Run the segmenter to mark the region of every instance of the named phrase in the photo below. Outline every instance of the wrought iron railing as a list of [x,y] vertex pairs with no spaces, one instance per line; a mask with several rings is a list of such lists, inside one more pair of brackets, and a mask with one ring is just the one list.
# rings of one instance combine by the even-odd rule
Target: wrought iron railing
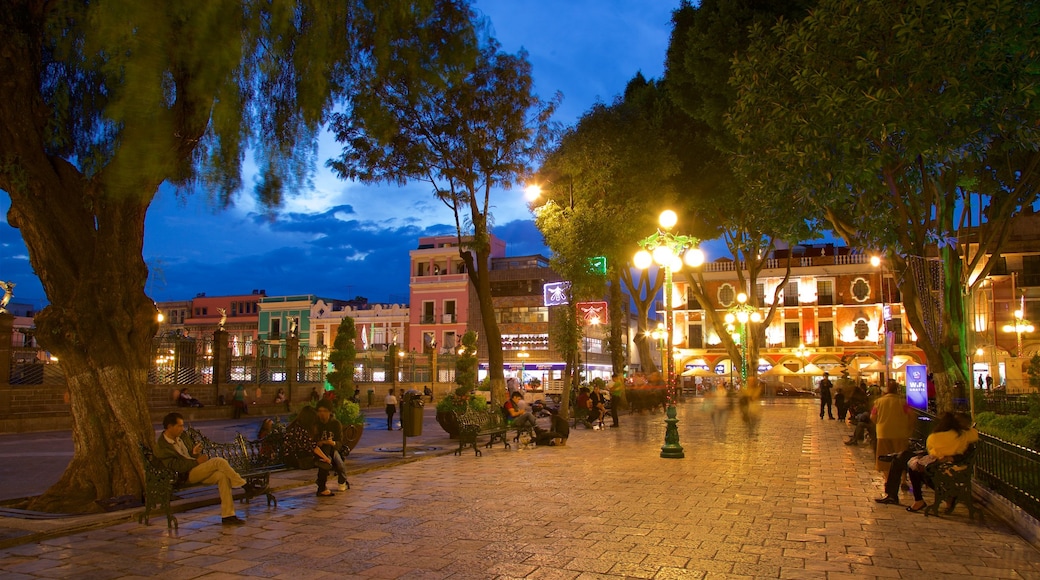
[[1010,501],[1035,518],[1040,518],[1040,453],[1034,450],[1001,440],[981,433],[975,458],[975,479]]

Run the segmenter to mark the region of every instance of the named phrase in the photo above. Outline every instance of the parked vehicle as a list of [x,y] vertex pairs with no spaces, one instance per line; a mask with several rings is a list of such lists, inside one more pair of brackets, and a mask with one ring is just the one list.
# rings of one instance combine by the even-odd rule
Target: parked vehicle
[[779,397],[804,398],[815,398],[816,394],[810,391],[799,389],[786,384],[783,384],[776,387],[775,395]]

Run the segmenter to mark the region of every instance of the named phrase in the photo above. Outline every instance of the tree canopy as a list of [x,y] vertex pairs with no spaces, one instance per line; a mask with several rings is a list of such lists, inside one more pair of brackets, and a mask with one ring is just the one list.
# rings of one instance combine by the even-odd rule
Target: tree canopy
[[[1035,2],[998,1],[981,3],[923,0],[915,2],[824,0],[803,20],[756,28],[751,48],[735,65],[731,82],[739,97],[727,124],[741,143],[738,172],[752,190],[779,192],[795,206],[821,209],[835,230],[854,246],[885,250],[893,261],[908,318],[942,383],[967,380],[963,297],[968,284],[982,278],[986,254],[998,255],[1013,215],[1037,200],[1040,129],[1036,96],[1040,70],[1037,60],[1040,9]],[[956,243],[967,242],[966,231],[971,230],[973,249],[964,253],[969,265],[963,269]],[[933,299],[924,276],[942,277],[939,299]],[[939,274],[926,262],[940,258]]]

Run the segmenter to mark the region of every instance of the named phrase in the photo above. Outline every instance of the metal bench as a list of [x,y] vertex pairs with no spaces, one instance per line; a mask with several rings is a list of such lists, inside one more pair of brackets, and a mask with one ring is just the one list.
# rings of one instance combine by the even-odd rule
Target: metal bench
[[[291,469],[282,463],[281,454],[283,431],[277,430],[262,440],[246,440],[242,434],[237,434],[233,443],[217,443],[210,440],[197,430],[189,427],[187,431],[192,441],[202,444],[202,453],[211,457],[220,457],[226,460],[246,482],[244,487],[245,493],[241,500],[247,503],[253,498],[262,495],[266,496],[268,506],[277,506],[277,500],[269,486],[271,473]],[[181,481],[178,473],[165,467],[154,455],[150,447],[142,444],[140,448],[145,474],[144,512],[138,516],[138,521],[147,525],[153,508],[160,507],[166,516],[168,527],[178,529],[178,522],[172,513],[171,502],[176,491],[188,488],[208,485],[203,483],[191,484]]]
[[[968,509],[970,519],[975,520],[975,508],[973,503],[972,486],[976,448],[973,446],[955,462],[934,462],[926,468],[926,475],[935,491],[935,499],[932,504],[925,509],[925,515],[939,515],[938,509],[940,504],[945,501],[964,503]],[[950,513],[953,509],[949,509],[945,513]]]
[[477,445],[477,438],[484,435],[490,435],[490,437],[484,448],[492,448],[496,442],[501,441],[507,449],[511,447],[506,437],[509,426],[503,414],[500,410],[490,408],[482,411],[468,410],[462,413],[454,412],[460,428],[459,441],[459,447],[454,453],[459,456],[465,447],[472,447],[477,457],[482,454]]

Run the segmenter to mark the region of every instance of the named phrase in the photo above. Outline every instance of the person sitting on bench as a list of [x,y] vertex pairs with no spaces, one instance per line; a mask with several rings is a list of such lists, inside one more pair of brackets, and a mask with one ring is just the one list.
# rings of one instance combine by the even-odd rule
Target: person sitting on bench
[[234,510],[232,487],[245,487],[246,481],[222,458],[211,458],[201,452],[201,443],[194,443],[185,432],[183,417],[178,413],[174,412],[166,415],[163,420],[163,431],[157,439],[154,451],[155,457],[168,468],[178,473],[182,482],[192,483],[217,484],[220,498],[222,523],[226,525],[240,525],[246,522],[238,517]]
[[530,411],[522,408],[521,401],[523,396],[520,391],[515,391],[510,395],[510,399],[505,404],[503,409],[507,419],[511,422],[513,427],[519,429],[533,429],[536,425],[536,419]]

